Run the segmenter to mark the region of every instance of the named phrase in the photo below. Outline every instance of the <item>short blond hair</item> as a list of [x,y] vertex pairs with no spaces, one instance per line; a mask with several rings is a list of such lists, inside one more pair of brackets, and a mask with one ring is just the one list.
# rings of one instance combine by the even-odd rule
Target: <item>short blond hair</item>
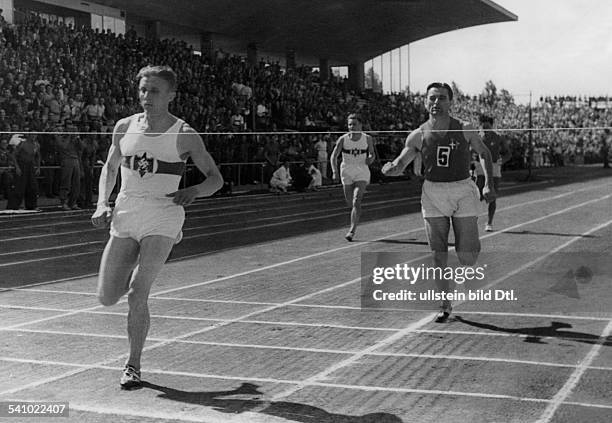
[[140,69],[136,77],[139,82],[142,77],[156,76],[168,82],[171,91],[175,91],[177,87],[177,75],[171,67],[163,65],[162,66],[148,65]]

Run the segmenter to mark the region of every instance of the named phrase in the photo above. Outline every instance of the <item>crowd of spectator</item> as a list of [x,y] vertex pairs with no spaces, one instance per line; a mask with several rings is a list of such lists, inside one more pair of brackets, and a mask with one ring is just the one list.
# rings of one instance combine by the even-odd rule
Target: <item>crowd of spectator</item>
[[[227,165],[225,176],[240,183],[267,180],[283,161],[321,160],[331,149],[339,131],[345,129],[345,116],[358,110],[367,123],[364,129],[374,131],[378,154],[384,157],[394,157],[402,147],[406,134],[426,119],[422,95],[411,93],[383,94],[370,91],[357,92],[350,89],[346,79],[333,76],[323,82],[311,67],[301,65],[287,70],[277,62],[261,61],[253,66],[243,57],[218,51],[211,57],[196,54],[183,41],[144,39],[131,29],[124,35],[46,22],[33,13],[25,12],[17,25],[7,25],[2,19],[0,26],[0,194],[6,196],[9,183],[10,137],[15,133],[37,132],[43,189],[48,196],[59,195],[65,208],[89,207],[95,185],[95,164],[104,160],[110,141],[110,133],[117,119],[140,111],[133,80],[139,69],[146,64],[164,64],[173,67],[178,75],[179,89],[171,110],[201,132],[213,156],[220,163],[265,163],[263,173],[261,166],[243,166],[239,178]],[[568,158],[577,162],[598,160],[605,133],[591,128],[607,128],[612,120],[612,108],[600,109],[565,98],[542,99],[531,107],[516,104],[505,97],[488,96],[470,97],[458,93],[455,104],[456,114],[467,121],[476,122],[480,113],[490,114],[510,141],[514,157],[509,166],[525,166],[525,156],[540,166],[565,164]],[[68,175],[60,169],[76,155],[81,164]],[[326,166],[320,166],[324,179],[328,176]],[[524,131],[530,126],[539,130]]]
[[514,158],[507,165],[517,168],[526,166],[525,162],[530,156],[532,165],[536,167],[549,166],[562,166],[569,163],[579,164],[601,162],[603,145],[609,146],[611,140],[608,129],[612,122],[612,106],[597,108],[593,102],[581,101],[573,97],[549,97],[541,98],[532,105],[518,105],[513,102],[508,102],[501,98],[486,99],[482,97],[472,98],[461,95],[457,102],[459,117],[473,121],[476,114],[483,112],[495,118],[495,126],[510,142]]

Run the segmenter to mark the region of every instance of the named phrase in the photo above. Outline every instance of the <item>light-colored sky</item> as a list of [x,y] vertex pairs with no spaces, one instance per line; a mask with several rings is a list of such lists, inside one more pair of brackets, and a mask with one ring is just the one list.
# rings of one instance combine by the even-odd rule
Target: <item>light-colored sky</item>
[[531,90],[535,100],[541,95],[612,95],[612,0],[495,0],[496,3],[518,16],[518,21],[485,25],[453,31],[415,42],[410,45],[410,83],[412,91],[423,91],[430,81],[455,81],[461,90],[469,94],[476,95],[483,91],[486,80],[492,80],[498,89],[504,88],[514,94],[517,102],[525,103]]

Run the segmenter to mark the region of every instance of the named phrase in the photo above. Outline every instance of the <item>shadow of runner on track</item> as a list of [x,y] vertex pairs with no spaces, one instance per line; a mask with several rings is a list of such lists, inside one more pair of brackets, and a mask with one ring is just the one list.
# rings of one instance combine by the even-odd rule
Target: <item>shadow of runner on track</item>
[[545,337],[557,338],[561,340],[574,341],[589,344],[600,344],[603,346],[612,346],[612,335],[604,338],[597,335],[587,333],[563,330],[560,329],[567,329],[572,328],[572,325],[564,322],[552,321],[550,326],[515,328],[509,328],[463,319],[460,315],[456,315],[455,320],[471,326],[500,332],[524,335],[528,336],[523,342],[546,344],[541,339]]
[[246,412],[253,412],[278,417],[297,422],[306,423],[402,423],[401,419],[394,415],[387,413],[372,413],[362,416],[353,416],[330,413],[320,408],[305,404],[282,401],[267,401],[262,399],[263,393],[258,390],[258,386],[250,383],[242,383],[237,389],[228,391],[194,392],[184,391],[158,385],[143,381],[142,388],[156,390],[162,392],[158,397],[174,401],[210,407],[219,412],[235,414]]
[[523,235],[545,235],[565,237],[571,237],[592,238],[598,238],[597,236],[591,235],[576,234],[568,233],[543,232],[526,230],[521,231],[501,231],[506,234]]
[[[426,241],[419,241],[413,238],[409,239],[382,239],[373,241],[371,242],[390,244],[401,244],[420,245],[429,246],[429,243]],[[454,245],[454,243],[449,243],[449,247]]]

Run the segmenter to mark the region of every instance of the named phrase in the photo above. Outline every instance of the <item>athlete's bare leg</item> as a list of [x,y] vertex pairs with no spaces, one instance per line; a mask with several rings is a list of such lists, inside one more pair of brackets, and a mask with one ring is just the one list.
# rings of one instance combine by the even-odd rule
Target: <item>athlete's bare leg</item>
[[477,224],[477,216],[470,216],[468,217],[453,217],[452,219],[453,229],[455,237],[455,247],[459,260],[461,264],[470,266],[475,264],[481,248]]
[[[447,267],[448,257],[448,238],[450,230],[450,218],[446,217],[425,217],[425,229],[431,251],[432,249],[434,266],[442,268]],[[439,291],[446,292],[449,290],[449,281],[444,279],[442,280],[436,280],[436,284]]]
[[[435,267],[443,269],[447,267],[448,259],[448,238],[450,230],[451,220],[449,217],[425,217],[425,226],[429,244],[432,251],[434,264]],[[451,300],[442,300],[442,314],[437,317],[436,322],[446,322],[450,315],[452,308]],[[435,280],[438,291],[442,293],[446,293],[450,292],[450,281],[446,279],[442,278]]]
[[[493,226],[493,221],[496,209],[496,200],[494,200],[488,204],[488,219],[487,221],[489,226]],[[500,179],[502,178],[496,177],[493,178],[494,185],[494,189],[496,193],[496,195],[499,195],[499,189]]]
[[366,190],[367,185],[367,181],[357,181],[350,185],[345,185],[343,186],[346,202],[349,207],[351,207],[351,212],[350,217],[351,223],[347,239],[351,242],[353,234],[354,235],[361,216],[361,203]]
[[127,327],[130,352],[126,363],[140,370],[141,355],[149,328],[150,320],[148,305],[148,299],[151,287],[162,268],[175,242],[173,238],[155,235],[142,238],[140,245],[140,255],[137,267],[134,271],[128,294],[128,302],[129,306]]
[[492,225],[493,223],[493,219],[495,214],[496,208],[496,201],[494,200],[488,204],[488,221],[487,219],[488,225]]
[[140,246],[134,239],[111,236],[105,247],[100,264],[98,282],[97,292],[99,300],[103,305],[108,306],[116,304],[119,299],[128,292],[131,274],[137,264]]

